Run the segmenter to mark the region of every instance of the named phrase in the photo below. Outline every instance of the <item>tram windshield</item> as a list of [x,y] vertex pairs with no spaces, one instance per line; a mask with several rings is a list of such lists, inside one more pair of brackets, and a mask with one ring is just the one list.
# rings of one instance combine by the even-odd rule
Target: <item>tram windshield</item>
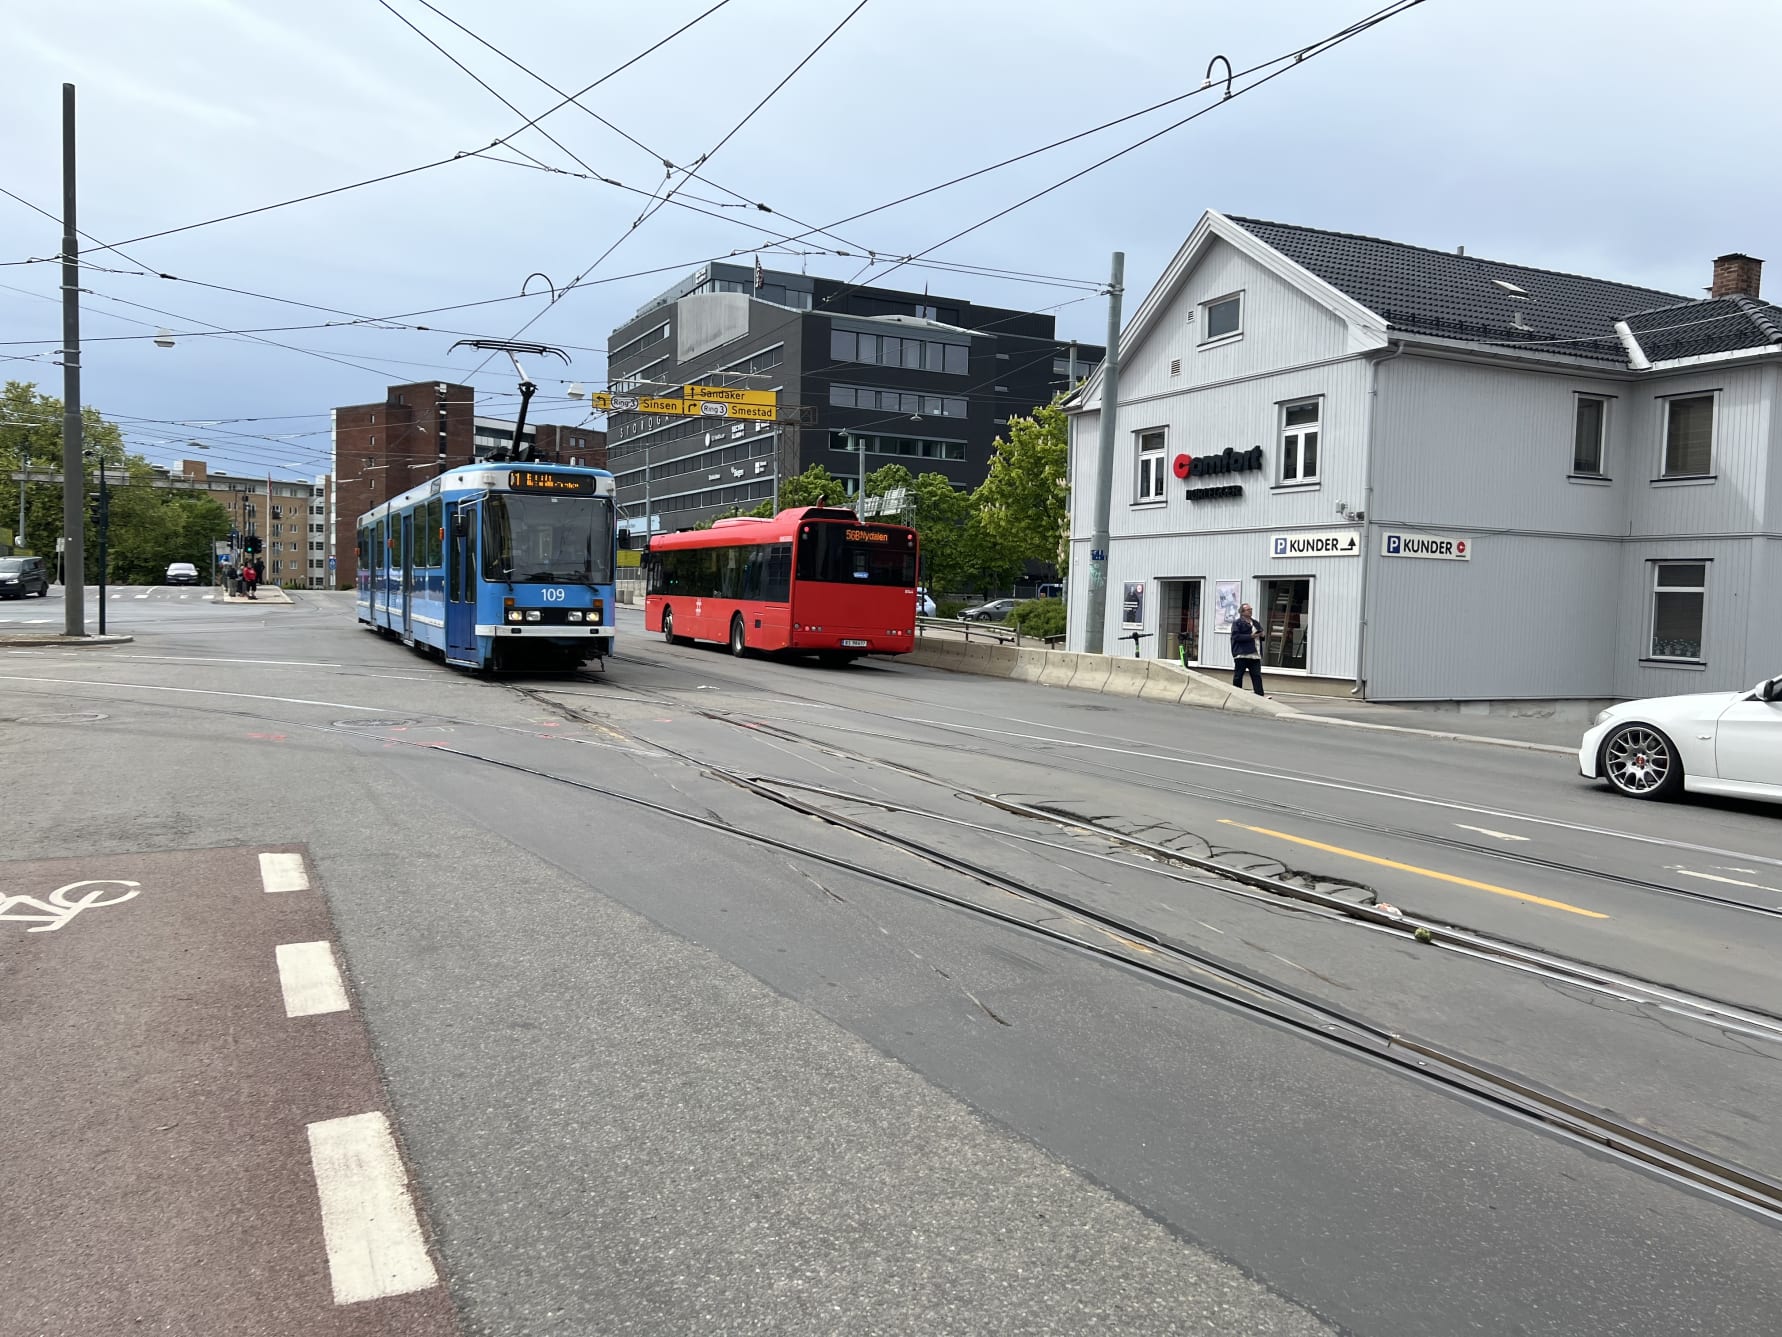
[[483,562],[485,579],[513,582],[556,582],[601,585],[613,581],[613,526],[611,505],[605,497],[532,495],[509,493],[490,493],[483,504]]

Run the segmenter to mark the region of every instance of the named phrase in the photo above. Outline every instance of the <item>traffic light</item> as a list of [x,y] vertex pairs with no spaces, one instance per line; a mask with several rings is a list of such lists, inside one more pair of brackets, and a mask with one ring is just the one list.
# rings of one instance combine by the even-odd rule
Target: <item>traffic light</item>
[[248,535],[242,541],[242,549],[244,553],[251,555],[259,555],[262,551],[262,539],[256,535]]

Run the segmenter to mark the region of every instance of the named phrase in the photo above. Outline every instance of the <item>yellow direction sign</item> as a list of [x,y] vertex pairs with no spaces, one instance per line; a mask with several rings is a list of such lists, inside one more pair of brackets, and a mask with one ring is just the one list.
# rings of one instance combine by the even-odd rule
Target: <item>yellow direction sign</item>
[[[593,410],[605,412],[633,412],[662,415],[708,417],[770,422],[777,420],[776,395],[770,392],[737,391],[752,398],[740,402],[693,398],[676,398],[596,392],[589,396]],[[767,403],[755,402],[764,397]],[[687,387],[691,390],[708,387]]]
[[772,391],[760,391],[729,387],[690,384],[685,387],[685,399],[690,400],[720,402],[735,405],[750,405],[773,409],[777,407],[777,393]]

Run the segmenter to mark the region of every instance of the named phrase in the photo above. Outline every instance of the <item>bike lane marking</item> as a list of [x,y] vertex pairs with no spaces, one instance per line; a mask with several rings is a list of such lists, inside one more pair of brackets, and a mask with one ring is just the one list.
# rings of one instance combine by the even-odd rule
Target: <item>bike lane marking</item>
[[331,943],[320,941],[316,942],[280,944],[275,954],[287,1018],[295,1018],[347,1010],[350,1006],[343,982],[335,963]]
[[[350,1002],[325,900],[318,889],[263,895],[260,853],[284,853],[314,883],[300,853],[249,847],[1,863],[0,937],[0,1055],[11,1127],[29,1139],[29,1152],[0,1158],[0,1197],[9,1229],[0,1232],[0,1274],[8,1278],[0,1337],[73,1337],[116,1332],[313,1334],[317,1337],[453,1337],[458,1323],[430,1251],[418,1193],[405,1171],[363,1019]],[[337,1158],[348,1173],[325,1187],[314,1148],[330,1128],[382,1128],[382,1141]],[[338,1242],[381,1229],[403,1245],[342,1262]],[[286,985],[287,960],[312,968]]]

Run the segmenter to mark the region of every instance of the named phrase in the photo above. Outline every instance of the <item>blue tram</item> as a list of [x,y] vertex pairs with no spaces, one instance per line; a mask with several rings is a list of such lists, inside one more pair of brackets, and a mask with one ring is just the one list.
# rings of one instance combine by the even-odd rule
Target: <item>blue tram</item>
[[612,652],[616,550],[614,477],[605,470],[546,464],[489,463],[453,469],[363,514],[358,521],[357,617],[360,622],[436,653],[450,664],[482,670],[574,667]]

